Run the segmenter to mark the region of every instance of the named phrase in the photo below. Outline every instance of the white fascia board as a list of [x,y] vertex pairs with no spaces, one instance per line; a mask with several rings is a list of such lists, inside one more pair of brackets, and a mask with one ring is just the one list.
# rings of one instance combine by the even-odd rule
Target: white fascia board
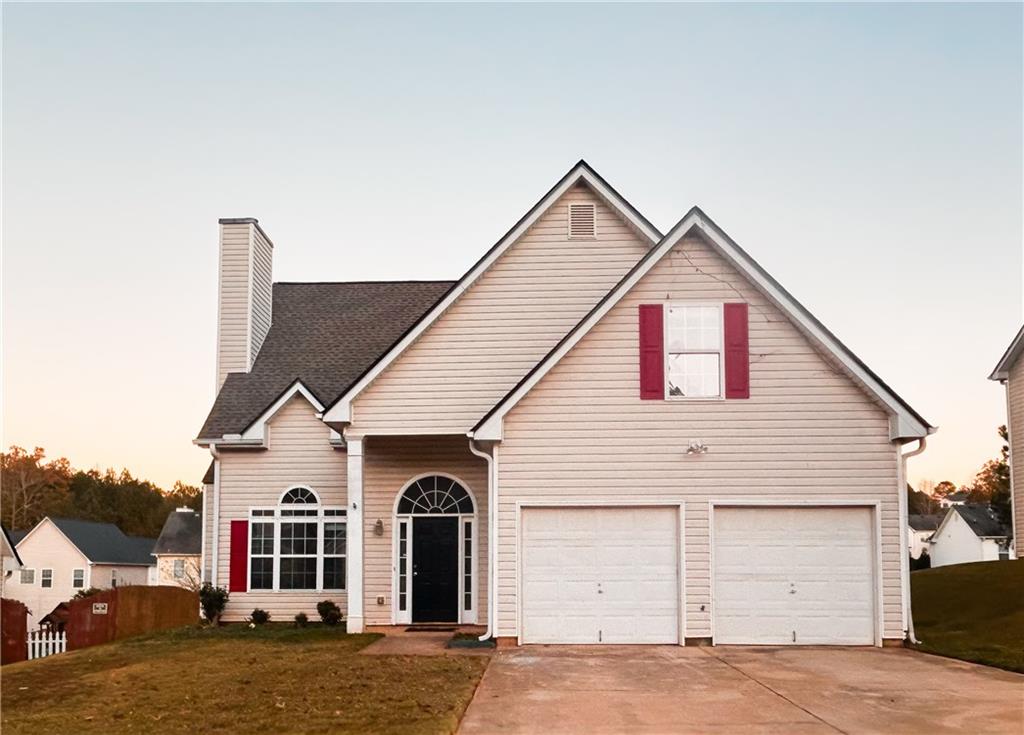
[[766,276],[747,254],[738,249],[727,236],[705,217],[699,209],[694,208],[665,237],[634,271],[625,278],[602,303],[585,318],[553,352],[470,433],[474,439],[501,441],[503,418],[539,381],[570,350],[691,230],[697,230],[760,291],[788,316],[795,326],[824,349],[857,381],[886,407],[890,414],[890,440],[924,437],[934,432],[934,428],[925,424],[905,408],[894,394],[865,369],[801,307],[771,279]]
[[324,413],[322,420],[330,425],[352,423],[352,401],[436,321],[453,303],[517,241],[521,238],[552,205],[569,190],[581,181],[585,183],[600,197],[647,238],[648,242],[653,245],[661,239],[661,234],[647,222],[638,216],[630,206],[582,161],[574,167],[541,201],[480,260],[416,326],[387,352],[372,368]]
[[989,377],[990,380],[1003,381],[1008,379],[1010,370],[1024,349],[1024,326],[1018,332],[992,372]]
[[[303,385],[301,381],[296,381],[267,409],[240,434],[226,434],[218,438],[200,438],[193,441],[195,445],[203,447],[215,446],[220,447],[254,448],[263,448],[266,444],[266,425],[287,402],[296,395],[300,395],[310,403],[318,414],[324,410],[323,406],[310,390]],[[334,439],[336,432],[332,432],[331,438]]]

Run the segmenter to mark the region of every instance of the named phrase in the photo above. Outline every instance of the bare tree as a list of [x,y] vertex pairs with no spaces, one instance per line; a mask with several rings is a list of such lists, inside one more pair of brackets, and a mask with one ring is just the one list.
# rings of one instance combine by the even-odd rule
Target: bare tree
[[0,482],[2,486],[2,499],[3,515],[12,529],[31,527],[46,514],[48,507],[56,506],[68,484],[71,472],[70,464],[65,457],[44,463],[45,451],[37,446],[31,454],[19,446],[11,446],[7,453],[0,453]]

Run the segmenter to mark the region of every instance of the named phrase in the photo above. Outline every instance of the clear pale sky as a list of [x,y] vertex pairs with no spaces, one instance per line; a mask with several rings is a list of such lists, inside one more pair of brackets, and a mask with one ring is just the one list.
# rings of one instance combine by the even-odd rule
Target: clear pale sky
[[275,280],[456,278],[582,156],[663,230],[697,203],[940,431],[910,467],[910,479],[967,481],[999,447],[994,427],[1006,420],[1002,387],[985,379],[1022,320],[1022,5],[681,5],[677,6],[9,5],[3,6],[3,441],[67,456],[78,467],[123,466],[168,488],[176,478],[198,483],[210,456],[191,444],[213,399],[218,216],[256,216],[275,241]]

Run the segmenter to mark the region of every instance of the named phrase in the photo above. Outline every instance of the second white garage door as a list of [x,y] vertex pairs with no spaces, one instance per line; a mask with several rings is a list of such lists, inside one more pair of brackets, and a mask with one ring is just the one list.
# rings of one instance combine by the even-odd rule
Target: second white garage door
[[875,644],[875,567],[873,509],[865,507],[721,507],[714,509],[713,592],[714,642],[729,644],[819,644],[870,645]]
[[522,535],[521,544],[522,640],[526,643],[679,643],[679,535],[678,508],[573,508],[525,508],[522,512]]

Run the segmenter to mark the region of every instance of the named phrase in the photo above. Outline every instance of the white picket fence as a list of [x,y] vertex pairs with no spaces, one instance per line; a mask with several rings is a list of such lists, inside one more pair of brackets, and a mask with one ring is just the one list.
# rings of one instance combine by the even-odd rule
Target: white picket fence
[[28,644],[28,656],[29,660],[65,652],[67,643],[66,633],[49,632],[41,630],[35,631],[30,631],[27,638]]

